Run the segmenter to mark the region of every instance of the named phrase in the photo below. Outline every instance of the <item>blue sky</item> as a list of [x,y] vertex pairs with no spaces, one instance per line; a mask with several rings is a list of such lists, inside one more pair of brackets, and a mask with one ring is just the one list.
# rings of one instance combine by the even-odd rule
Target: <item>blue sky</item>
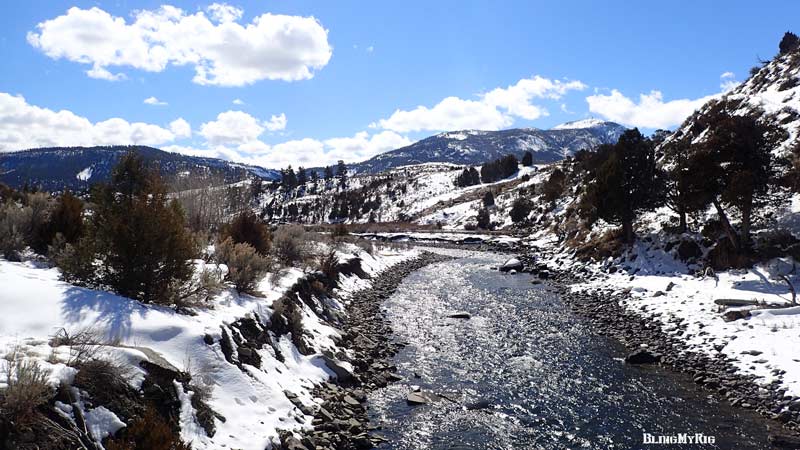
[[613,120],[647,129],[676,126],[692,109],[734,82],[744,80],[751,65],[774,55],[783,32],[796,27],[800,1],[724,2],[679,1],[671,2],[590,1],[414,2],[232,1],[226,4],[196,2],[27,0],[0,5],[0,53],[4,62],[0,77],[0,152],[45,145],[148,144],[175,151],[234,159],[269,166],[326,164],[341,157],[352,162],[451,128],[551,127],[562,122],[591,117]]

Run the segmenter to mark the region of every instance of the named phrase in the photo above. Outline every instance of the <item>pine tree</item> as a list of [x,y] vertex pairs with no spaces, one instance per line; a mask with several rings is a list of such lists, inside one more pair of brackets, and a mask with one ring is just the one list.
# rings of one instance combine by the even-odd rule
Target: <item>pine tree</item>
[[519,223],[525,221],[528,217],[534,205],[526,198],[522,197],[518,197],[513,203],[509,214],[511,219],[513,223]]
[[553,204],[560,198],[565,188],[566,180],[566,174],[559,168],[555,168],[551,173],[547,180],[543,183],[540,189],[544,199],[546,201]]
[[779,54],[783,55],[790,52],[800,48],[800,38],[795,34],[791,32],[787,31],[780,42],[779,47]]
[[533,156],[531,152],[530,151],[526,151],[523,156],[521,163],[524,166],[529,167],[533,165]]
[[305,186],[308,180],[307,170],[302,166],[298,168],[297,177],[297,181],[299,186]]
[[596,216],[610,223],[623,225],[623,238],[626,243],[632,243],[634,239],[633,223],[640,212],[655,209],[661,202],[662,190],[659,182],[662,178],[656,169],[654,149],[651,141],[643,136],[637,129],[625,131],[596,172],[594,180],[587,186],[581,201],[581,210],[584,216]]
[[324,180],[328,181],[329,180],[333,179],[334,175],[332,166],[326,166],[324,169]]
[[345,189],[347,185],[347,167],[343,160],[339,160],[337,164],[336,176],[338,179],[338,184],[341,189]]
[[177,201],[168,199],[165,187],[157,173],[147,167],[141,157],[132,152],[123,156],[113,171],[110,184],[97,187],[92,197],[95,208],[92,215],[91,234],[90,239],[81,239],[94,245],[96,258],[101,262],[99,272],[95,274],[99,283],[108,286],[121,295],[149,302],[172,303],[181,287],[193,276],[192,260],[198,255],[193,240],[187,230],[184,215]]
[[495,206],[495,199],[493,193],[490,191],[486,191],[482,199],[483,206],[486,208]]
[[[750,246],[750,231],[753,213],[759,205],[758,200],[767,193],[770,181],[774,179],[775,174],[773,164],[772,150],[785,136],[785,131],[770,121],[759,121],[764,114],[762,110],[744,115],[733,115],[728,112],[734,110],[736,106],[721,102],[708,119],[707,138],[700,146],[695,157],[691,159],[689,168],[694,174],[690,177],[696,183],[700,183],[700,187],[717,211],[732,245],[740,251],[747,251]],[[741,225],[738,235],[731,225],[725,207],[732,207],[738,210],[741,217]]]

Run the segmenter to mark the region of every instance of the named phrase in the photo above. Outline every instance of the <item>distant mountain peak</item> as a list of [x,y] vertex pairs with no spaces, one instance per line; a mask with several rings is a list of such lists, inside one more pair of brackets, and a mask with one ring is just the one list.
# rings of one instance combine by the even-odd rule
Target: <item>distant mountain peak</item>
[[593,118],[587,118],[589,119],[584,119],[562,123],[552,128],[553,130],[576,129],[582,129],[603,126],[607,124],[612,124],[611,122],[607,122],[599,119]]

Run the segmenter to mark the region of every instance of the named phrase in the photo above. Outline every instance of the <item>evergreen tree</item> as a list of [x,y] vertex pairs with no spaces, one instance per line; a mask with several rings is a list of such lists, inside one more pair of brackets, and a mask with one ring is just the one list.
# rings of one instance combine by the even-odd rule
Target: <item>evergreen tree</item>
[[490,207],[495,206],[495,199],[493,194],[491,191],[487,191],[483,196],[482,201],[484,207],[486,208]]
[[490,229],[491,225],[491,218],[489,213],[487,209],[482,208],[478,211],[477,218],[477,224],[478,228],[483,229]]
[[779,54],[783,55],[799,48],[800,46],[800,39],[796,34],[787,31],[780,42],[779,47]]
[[[734,247],[740,250],[748,250],[750,245],[750,229],[754,210],[759,206],[758,201],[767,193],[770,181],[774,179],[774,171],[771,151],[785,136],[785,131],[770,121],[759,121],[764,111],[758,111],[744,115],[733,115],[727,112],[736,107],[722,102],[708,119],[707,137],[698,151],[698,156],[690,161],[695,180],[709,196]],[[734,207],[741,215],[741,225],[738,235],[730,224],[725,207]]]
[[551,173],[547,180],[543,183],[540,189],[545,201],[549,202],[553,204],[560,198],[565,188],[566,182],[566,174],[559,168],[555,168]]
[[265,255],[269,252],[271,245],[271,235],[268,228],[251,210],[247,209],[235,217],[233,221],[222,230],[221,242],[226,238],[230,238],[234,244],[248,244],[256,250],[260,255]]
[[662,191],[658,181],[662,179],[658,173],[655,162],[654,148],[651,141],[643,136],[636,128],[625,132],[613,147],[597,170],[594,179],[587,186],[581,201],[581,211],[584,216],[598,217],[610,223],[623,225],[623,238],[626,243],[632,243],[634,239],[633,224],[638,214],[644,211],[651,210],[659,205]]
[[333,179],[334,175],[332,166],[326,166],[324,169],[324,180],[327,181]]
[[185,217],[177,201],[169,200],[165,187],[157,173],[147,167],[141,157],[132,152],[122,157],[112,173],[110,184],[97,187],[93,194],[93,202],[96,206],[93,212],[90,239],[82,239],[81,242],[90,242],[94,246],[96,259],[100,260],[98,278],[99,283],[109,286],[121,295],[149,302],[172,303],[183,284],[189,281],[193,273],[192,259],[198,254],[192,238],[186,227]]
[[301,166],[301,167],[298,168],[297,177],[297,181],[299,186],[305,186],[308,180],[308,177],[306,169]]
[[530,151],[526,151],[523,156],[521,163],[524,166],[528,167],[533,166],[533,156],[531,152]]
[[337,164],[336,176],[338,180],[339,187],[342,189],[346,188],[347,184],[347,167],[343,160],[339,160]]
[[84,232],[83,213],[83,202],[67,190],[59,196],[53,209],[42,228],[40,238],[36,240],[39,246],[33,249],[43,254],[52,243],[57,234],[61,234],[65,243],[73,244],[77,242]]
[[513,223],[519,223],[525,221],[528,217],[534,205],[526,198],[522,197],[518,197],[513,203],[510,212],[510,217]]

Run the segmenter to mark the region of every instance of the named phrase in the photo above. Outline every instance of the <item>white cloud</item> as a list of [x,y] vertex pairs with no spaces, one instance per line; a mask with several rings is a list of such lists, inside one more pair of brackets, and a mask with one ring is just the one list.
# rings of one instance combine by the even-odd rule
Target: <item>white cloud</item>
[[720,75],[720,87],[723,93],[728,92],[739,86],[740,82],[736,80],[735,73],[728,71]]
[[420,106],[410,111],[396,110],[389,118],[380,120],[370,126],[403,133],[426,130],[447,130],[470,129],[495,130],[510,126],[514,123],[515,118],[534,120],[549,113],[544,108],[531,102],[535,99],[558,100],[569,91],[586,89],[586,85],[579,81],[568,81],[552,80],[537,76],[527,79],[523,79],[506,88],[496,88],[482,95],[476,100],[467,100],[456,97],[447,97],[432,107]]
[[28,42],[51,58],[67,60],[92,66],[86,73],[91,77],[112,80],[123,79],[124,73],[113,74],[107,68],[126,66],[145,71],[160,72],[171,66],[192,65],[195,70],[194,82],[203,85],[242,86],[266,79],[292,81],[313,78],[314,71],[326,66],[332,54],[326,29],[313,17],[264,14],[243,25],[238,22],[242,15],[241,9],[222,4],[214,4],[209,7],[206,14],[203,10],[190,15],[176,7],[165,5],[155,10],[135,11],[130,22],[121,17],[116,17],[97,7],[86,9],[72,7],[65,14],[38,24],[36,30],[27,33]]
[[86,118],[67,110],[56,111],[29,104],[23,97],[0,92],[0,151],[9,151],[40,147],[65,146],[124,145],[129,144],[158,145],[173,142],[186,129],[175,125],[181,118],[171,124],[169,129],[153,124],[138,122],[129,122],[121,118],[114,118],[94,123]]
[[240,106],[245,104],[245,102],[238,98],[237,98],[232,101],[232,102],[235,106],[236,105]]
[[204,137],[209,145],[214,146],[226,146],[247,144],[257,140],[260,135],[264,132],[265,128],[261,121],[249,114],[241,111],[226,111],[218,115],[215,121],[203,123],[200,128],[199,134]]
[[366,48],[367,53],[372,53],[374,50],[374,46],[371,45]]
[[191,126],[186,120],[182,118],[178,118],[169,124],[171,132],[178,138],[187,138],[191,136]]
[[597,114],[608,120],[628,126],[647,128],[669,128],[679,125],[690,115],[705,103],[726,93],[738,86],[740,82],[736,81],[734,73],[728,71],[720,74],[720,86],[721,92],[694,99],[679,99],[664,101],[662,92],[654,89],[648,94],[640,94],[638,103],[622,94],[619,90],[613,89],[610,94],[601,94],[595,89],[595,94],[586,98],[590,112]]
[[149,105],[158,106],[164,106],[168,105],[168,103],[160,100],[157,98],[153,96],[147,98],[142,102]]
[[264,125],[269,131],[275,131],[284,130],[287,125],[287,119],[284,113],[277,115],[271,115],[270,120],[265,122]]
[[695,110],[711,99],[717,96],[717,94],[696,99],[678,99],[665,102],[660,91],[654,90],[647,94],[640,94],[638,103],[625,96],[619,91],[615,89],[608,95],[598,94],[587,97],[590,112],[597,114],[608,120],[616,122],[623,125],[647,128],[668,128],[678,125]]
[[243,10],[239,8],[226,4],[215,3],[206,8],[206,10],[214,21],[221,23],[226,23],[238,21],[243,16]]
[[392,131],[384,131],[370,136],[367,131],[357,132],[353,137],[337,138],[332,138],[324,141],[325,145],[329,148],[327,155],[330,163],[340,159],[348,161],[362,161],[384,152],[410,145],[413,141],[406,137],[398,134]]

